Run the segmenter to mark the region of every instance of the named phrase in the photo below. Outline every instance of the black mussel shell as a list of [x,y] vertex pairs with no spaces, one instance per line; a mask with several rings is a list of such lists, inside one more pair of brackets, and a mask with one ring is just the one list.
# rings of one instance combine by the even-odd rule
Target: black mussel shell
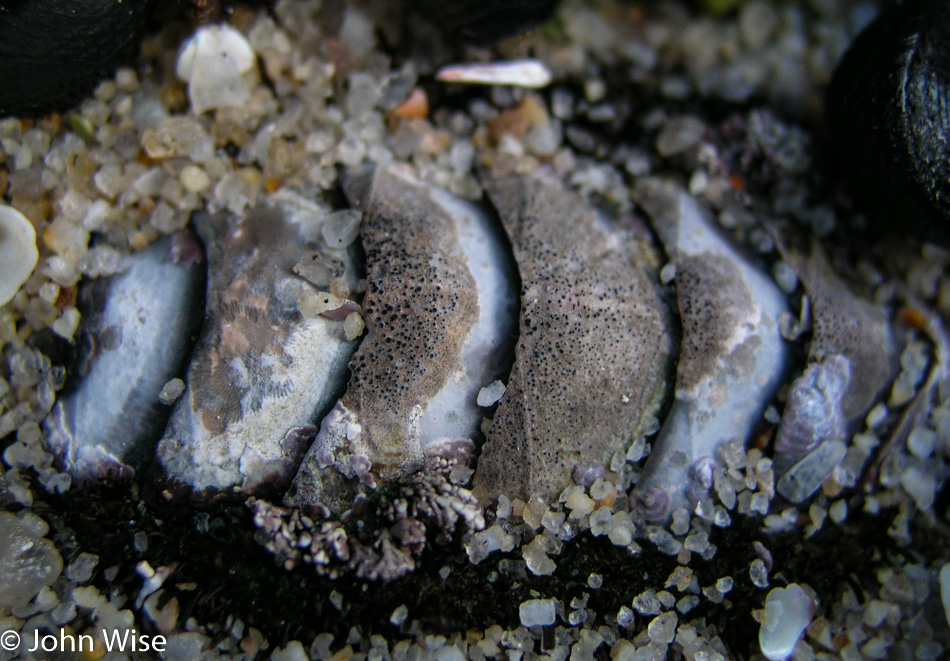
[[856,201],[866,211],[874,227],[889,235],[912,229],[927,235],[923,238],[946,240],[950,233],[950,0],[913,0],[883,13],[859,35],[836,69],[829,88],[827,114],[832,137],[833,159],[849,182]]
[[130,61],[137,54],[141,38],[145,33],[155,0],[0,0],[0,115],[36,116],[55,110],[63,110],[87,95],[100,80],[112,74],[117,67]]
[[467,41],[484,44],[493,43],[533,28],[546,21],[552,14],[561,0],[420,0],[417,6],[423,14],[444,31],[457,34]]

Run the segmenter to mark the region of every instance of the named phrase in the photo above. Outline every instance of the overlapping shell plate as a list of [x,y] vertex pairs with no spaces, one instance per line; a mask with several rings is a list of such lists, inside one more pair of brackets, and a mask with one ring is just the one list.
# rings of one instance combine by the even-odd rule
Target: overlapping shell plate
[[[408,659],[408,649],[369,638],[375,630],[417,639],[427,655],[591,657],[605,643],[615,658],[743,658],[759,644],[740,633],[758,608],[773,631],[765,589],[795,582],[796,611],[813,617],[800,654],[926,653],[947,638],[933,618],[937,572],[948,551],[920,548],[927,520],[940,519],[950,433],[947,254],[936,246],[853,247],[848,211],[822,198],[807,174],[812,148],[804,134],[762,109],[717,122],[676,114],[676,81],[734,102],[749,98],[726,66],[713,90],[694,42],[705,30],[727,39],[730,19],[689,22],[692,42],[670,30],[683,16],[650,10],[649,30],[611,4],[598,11],[568,2],[559,35],[542,32],[523,41],[555,74],[550,93],[499,88],[459,101],[414,68],[428,66],[423,56],[397,69],[374,43],[373,21],[396,30],[385,9],[346,4],[341,12],[298,1],[278,3],[273,14],[238,11],[225,41],[239,44],[221,75],[174,79],[175,44],[149,43],[154,68],[122,71],[62,126],[0,121],[5,200],[31,218],[42,238],[39,269],[1,312],[0,430],[6,466],[0,497],[22,516],[0,519],[12,536],[42,540],[49,530],[27,509],[58,490],[77,503],[134,471],[136,516],[167,517],[128,544],[144,583],[129,607],[148,626],[174,635],[184,659],[218,623],[178,621],[191,583],[202,586],[222,530],[235,534],[222,553],[242,552],[241,581],[275,600],[314,599],[365,657]],[[119,564],[85,534],[61,579],[27,575],[33,557],[13,558],[9,589],[33,593],[0,604],[21,629],[123,622],[125,605],[104,596],[92,553]],[[633,97],[606,84],[616,58],[629,64],[660,110],[635,121],[625,116]],[[447,614],[476,613],[439,640],[419,633],[426,605],[402,603],[419,584]],[[756,30],[791,31],[764,1],[742,11],[742,44],[752,52],[769,47]],[[858,579],[871,597],[841,586],[821,544],[859,547]],[[254,658],[263,638],[231,619],[220,649]],[[288,570],[260,566],[242,543],[253,536]],[[648,53],[689,51],[684,79]],[[926,558],[914,563],[875,552],[894,541]],[[755,87],[779,104],[794,103],[762,75]],[[56,575],[60,551],[41,541],[35,551]],[[177,535],[206,548],[186,558],[167,541]],[[381,619],[346,620],[376,601],[388,609]],[[80,370],[59,354],[70,339],[83,348]],[[315,637],[310,656],[329,658],[332,637]],[[286,612],[279,615],[319,631],[316,615]],[[429,112],[418,100],[425,94],[447,107]],[[403,577],[394,589],[361,581]],[[298,641],[274,657],[306,654]],[[663,78],[662,94],[650,92],[651,75]],[[649,139],[630,138],[630,121]]]

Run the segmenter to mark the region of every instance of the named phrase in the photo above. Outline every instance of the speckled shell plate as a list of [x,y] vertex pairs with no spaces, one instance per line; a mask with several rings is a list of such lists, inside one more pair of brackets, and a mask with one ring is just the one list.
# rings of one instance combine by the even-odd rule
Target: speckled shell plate
[[427,455],[473,451],[483,416],[475,402],[479,390],[501,375],[509,348],[517,300],[510,261],[489,216],[474,208],[460,208],[461,200],[452,201],[402,169],[383,169],[375,175],[365,208],[362,235],[368,268],[364,312],[369,332],[350,363],[351,376],[347,392],[328,415],[289,492],[287,502],[299,505],[320,502],[344,505],[347,478],[375,485],[377,480],[388,482],[420,469]]
[[662,401],[676,347],[676,329],[658,283],[637,260],[642,248],[629,232],[596,213],[594,209],[556,181],[539,175],[487,179],[484,183],[510,237],[522,279],[520,331],[511,378],[496,413],[475,473],[474,491],[483,501],[501,494],[526,499],[535,496],[554,498],[569,482],[576,465],[590,464],[609,465],[611,456],[644,431],[642,425],[656,414]]

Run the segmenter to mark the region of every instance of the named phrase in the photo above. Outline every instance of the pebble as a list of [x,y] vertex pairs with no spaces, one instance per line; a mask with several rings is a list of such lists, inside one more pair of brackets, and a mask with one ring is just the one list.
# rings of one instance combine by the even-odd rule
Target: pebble
[[513,550],[515,538],[507,534],[500,525],[494,525],[486,530],[475,533],[466,546],[466,551],[472,564],[478,564],[492,553],[498,551],[507,552]]
[[710,602],[714,604],[721,604],[724,598],[724,595],[715,584],[702,589],[703,596]]
[[496,517],[503,520],[509,518],[512,514],[513,504],[509,498],[505,495],[501,494],[498,499],[498,502],[496,510]]
[[529,571],[538,576],[547,576],[552,574],[556,568],[556,564],[547,555],[541,545],[541,537],[537,537],[530,543],[524,547],[523,556]]
[[12,207],[0,204],[0,307],[10,301],[33,271],[38,261],[39,254],[36,244],[36,233],[32,223],[21,213]]
[[779,260],[772,265],[772,275],[781,290],[787,294],[791,294],[796,290],[798,283],[798,277],[796,273],[789,264],[781,260]]
[[163,659],[183,661],[187,659],[196,659],[200,657],[202,651],[210,642],[207,637],[197,632],[183,632],[168,637],[163,655]]
[[873,429],[874,428],[884,421],[888,414],[888,407],[883,403],[879,403],[873,407],[866,417],[866,423],[869,429]]
[[362,335],[365,328],[365,322],[361,313],[354,311],[355,312],[350,312],[344,320],[344,334],[348,342],[356,339]]
[[198,166],[193,164],[189,164],[183,168],[179,177],[181,183],[186,191],[194,193],[199,193],[207,189],[211,183],[211,179],[205,170]]
[[665,122],[656,142],[656,148],[661,156],[668,157],[684,153],[697,145],[707,129],[705,122],[695,117],[685,116],[670,118]]
[[172,404],[181,396],[185,389],[185,385],[182,379],[175,377],[167,382],[163,387],[159,394],[159,399],[161,403],[167,406]]
[[872,599],[865,607],[862,616],[862,621],[864,625],[871,629],[876,629],[881,626],[885,619],[893,613],[896,607],[892,604],[876,599]]
[[153,159],[164,159],[178,157],[187,157],[196,162],[206,162],[213,156],[214,144],[211,137],[197,120],[191,117],[180,116],[170,118],[153,128],[146,130],[143,134],[141,144],[147,155]]
[[654,590],[649,589],[634,597],[632,604],[633,608],[642,615],[648,616],[652,615],[656,615],[661,612],[662,606]]
[[678,618],[676,614],[672,612],[667,612],[659,615],[650,622],[647,628],[648,636],[652,642],[667,645],[674,640],[678,623]]
[[45,587],[52,585],[59,576],[63,568],[62,558],[52,543],[41,534],[37,534],[42,530],[31,526],[8,512],[0,512],[0,607],[22,607],[28,603]]
[[271,661],[308,661],[309,658],[301,642],[296,640],[290,642],[285,646],[276,649],[270,657]]
[[815,608],[815,602],[798,584],[792,583],[786,588],[776,588],[769,592],[765,604],[765,618],[762,622],[759,635],[760,650],[769,661],[784,661],[790,657],[798,641],[811,621]]
[[740,35],[745,45],[752,49],[758,49],[764,47],[779,25],[780,17],[773,4],[764,0],[756,0],[744,4],[739,14],[739,27]]
[[541,626],[548,626],[554,624],[556,615],[555,607],[556,599],[533,599],[521,603],[519,609],[520,622],[524,627]]
[[627,606],[622,606],[619,610],[617,616],[617,621],[620,626],[625,627],[629,627],[634,621],[634,612]]
[[497,380],[486,386],[481,388],[477,396],[477,404],[481,407],[488,407],[492,406],[499,401],[504,394],[506,389],[505,384]]
[[60,626],[62,626],[71,621],[76,615],[76,604],[72,602],[67,603],[63,602],[54,607],[50,613],[50,618],[52,622]]
[[685,614],[700,604],[700,597],[694,595],[686,595],[676,602],[676,610],[682,614]]
[[613,545],[630,548],[633,541],[633,537],[636,530],[629,513],[623,511],[614,513],[612,522],[608,534],[608,538]]
[[614,484],[602,478],[597,478],[591,486],[590,489],[590,497],[597,501],[604,501],[616,495],[616,488]]
[[392,625],[396,626],[401,626],[406,619],[408,615],[408,610],[407,606],[403,604],[399,606],[395,609],[391,615],[389,620]]
[[927,459],[931,457],[936,449],[937,445],[937,433],[929,428],[921,427],[916,427],[910,432],[907,441],[908,450],[915,456],[921,459]]
[[85,552],[81,552],[69,564],[66,571],[66,577],[70,580],[76,583],[81,584],[87,583],[91,578],[94,570],[99,560],[99,556]]
[[844,458],[847,451],[846,445],[842,441],[832,440],[824,443],[804,457],[779,479],[776,488],[778,492],[792,503],[802,503],[819,489],[821,485],[832,473]]
[[78,310],[72,306],[64,309],[61,316],[52,323],[51,330],[57,335],[68,341],[72,342],[81,320],[81,316]]
[[[113,247],[105,245],[92,247],[83,256],[80,263],[80,268],[84,275],[95,278],[112,275],[120,271],[124,265],[124,261],[121,254]],[[84,238],[84,241],[89,239]]]
[[924,470],[920,467],[912,466],[903,471],[900,476],[900,482],[904,489],[913,499],[918,508],[923,511],[928,511],[933,505],[936,494],[937,483],[933,474]]
[[768,570],[765,563],[762,559],[755,559],[750,565],[749,573],[752,583],[757,587],[762,589],[767,588],[769,584],[768,575]]
[[612,526],[612,514],[609,507],[601,507],[594,512],[590,517],[590,530],[592,535],[596,536],[600,536],[608,533]]
[[547,510],[542,517],[541,524],[543,528],[552,534],[556,534],[559,532],[567,517],[566,513],[561,511],[554,512],[556,511]]
[[945,646],[936,641],[927,641],[918,645],[915,650],[915,656],[918,661],[936,661],[944,655],[946,651]]
[[829,516],[834,523],[839,524],[843,522],[847,518],[848,510],[848,506],[846,500],[836,500],[831,506],[828,512]]
[[671,262],[664,265],[660,272],[660,281],[664,284],[668,284],[674,280],[676,275],[676,264]]
[[663,529],[654,529],[649,532],[648,537],[650,541],[654,544],[661,553],[672,556],[677,556],[684,545],[667,531]]
[[171,597],[169,600],[164,590],[158,590],[146,598],[143,604],[143,608],[145,613],[159,631],[165,635],[173,631],[178,622],[180,611],[179,605],[177,597]]
[[565,507],[571,511],[570,516],[571,519],[580,519],[589,514],[593,511],[595,505],[595,501],[582,492],[576,492],[571,494],[565,504]]
[[521,515],[525,523],[533,529],[538,529],[542,524],[542,520],[544,516],[548,511],[547,505],[539,498],[532,498],[525,506]]
[[676,535],[684,535],[689,531],[690,521],[690,514],[688,510],[684,508],[677,508],[672,515],[672,521],[670,527],[671,531]]
[[356,210],[342,210],[331,213],[324,222],[322,232],[324,240],[329,247],[337,249],[343,249],[352,245],[359,233],[360,224],[362,219],[362,213]]

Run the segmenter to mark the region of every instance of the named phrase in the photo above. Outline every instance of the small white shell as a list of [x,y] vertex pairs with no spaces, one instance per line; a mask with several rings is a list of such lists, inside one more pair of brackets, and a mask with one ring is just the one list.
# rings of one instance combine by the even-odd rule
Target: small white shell
[[251,70],[256,63],[256,55],[250,44],[241,33],[227,25],[201,27],[187,42],[177,61],[176,73],[179,78],[188,82],[189,97],[195,114],[200,114],[207,110],[228,106],[243,106],[249,101],[250,95],[241,75]]
[[32,224],[22,213],[11,207],[0,204],[0,306],[10,301],[33,271],[38,261],[38,251],[36,245],[36,233]]

